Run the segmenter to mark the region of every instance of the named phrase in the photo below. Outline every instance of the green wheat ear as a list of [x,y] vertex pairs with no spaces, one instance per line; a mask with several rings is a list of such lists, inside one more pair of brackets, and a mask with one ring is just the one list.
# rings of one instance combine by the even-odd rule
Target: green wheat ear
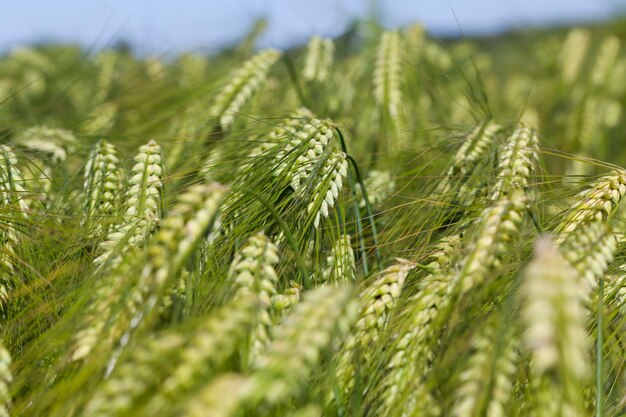
[[526,331],[523,340],[527,350],[534,356],[531,365],[537,398],[536,414],[542,416],[554,415],[557,410],[567,410],[567,415],[583,415],[580,403],[580,381],[589,375],[589,355],[591,344],[585,330],[586,313],[585,308],[586,291],[581,279],[571,279],[578,276],[577,272],[571,267],[548,238],[542,236],[536,244],[533,261],[525,270],[520,295],[522,299],[522,316]]
[[496,326],[493,319],[472,340],[472,353],[459,376],[459,385],[456,392],[456,401],[451,414],[456,417],[468,417],[482,415],[489,417],[502,417],[506,415],[506,410],[512,394],[514,377],[517,370],[516,365],[518,359],[517,342],[513,327]]
[[578,230],[574,233],[569,234],[560,245],[559,248],[564,257],[577,271],[582,280],[580,284],[585,287],[588,300],[590,300],[593,293],[597,288],[599,280],[603,280],[605,275],[617,249],[617,239],[610,227],[603,223],[595,221]]
[[[373,208],[378,209],[393,193],[396,187],[396,180],[391,176],[390,171],[372,170],[364,180],[365,185],[369,201]],[[359,208],[365,208],[367,204],[363,195],[363,192],[360,184],[356,184],[355,198],[358,202]]]
[[556,228],[557,235],[557,242],[561,243],[567,235],[572,233],[594,221],[605,222],[611,218],[621,202],[626,192],[626,172],[621,171],[613,171],[611,174],[603,176],[577,195],[577,199],[573,206],[569,209],[565,216]]
[[250,238],[237,254],[231,265],[228,275],[228,279],[233,288],[235,298],[251,293],[256,294],[261,302],[257,314],[257,324],[254,331],[250,336],[248,354],[244,356],[245,367],[255,362],[259,355],[265,350],[271,339],[272,327],[272,298],[276,293],[276,286],[278,282],[278,277],[274,268],[279,260],[277,247],[261,232]]
[[376,53],[376,57],[373,82],[374,92],[374,96],[378,105],[393,117],[397,117],[402,100],[400,80],[401,46],[401,35],[397,32],[384,32],[381,36],[379,45]]
[[359,317],[355,325],[354,333],[349,336],[343,348],[337,367],[338,379],[342,389],[347,395],[352,390],[356,371],[353,355],[356,349],[362,352],[362,372],[367,372],[367,367],[371,365],[374,359],[371,355],[380,348],[379,343],[400,297],[407,275],[416,266],[412,262],[402,259],[397,259],[395,264],[380,272],[375,281],[360,294],[360,310]]
[[323,38],[318,36],[313,36],[309,42],[307,49],[303,73],[303,78],[308,81],[315,81],[323,84],[329,76],[333,62],[334,44],[332,40],[327,38]]
[[332,248],[327,258],[327,264],[322,274],[323,281],[330,284],[347,283],[353,283],[356,279],[356,264],[354,252],[352,247],[351,240],[349,235],[341,235],[334,243]]
[[0,200],[3,210],[2,216],[3,224],[0,232],[0,306],[5,307],[10,298],[9,294],[13,286],[16,260],[15,249],[19,243],[22,229],[26,220],[29,216],[30,209],[27,203],[27,195],[22,177],[17,165],[17,160],[11,148],[5,145],[0,145]]
[[[174,284],[189,257],[194,253],[217,217],[220,204],[226,189],[218,183],[206,185],[196,184],[179,196],[178,201],[164,220],[161,228],[147,246],[136,259],[132,257],[124,260],[102,279],[97,285],[78,331],[75,336],[71,356],[72,360],[84,360],[97,348],[108,354],[124,335],[138,326],[140,322],[154,320],[156,306],[168,288]],[[139,275],[131,278],[126,274],[140,269]]]
[[527,190],[529,186],[529,178],[538,159],[538,140],[536,132],[532,128],[522,125],[517,127],[505,143],[504,148],[499,155],[497,169],[497,181],[492,191],[491,198],[495,200],[502,197],[505,193],[515,189]]
[[74,133],[66,129],[56,128],[45,126],[34,126],[26,129],[14,138],[13,142],[25,148],[46,161],[47,163],[58,164],[66,160],[69,152],[74,152],[79,143]]
[[191,391],[218,372],[223,365],[233,356],[249,331],[253,328],[258,305],[256,297],[249,295],[242,295],[183,331],[169,331],[154,338],[140,341],[108,379],[104,380],[86,405],[85,415],[100,416],[117,416],[135,409],[135,404],[143,398],[147,400],[141,407],[146,414],[161,413],[166,409],[174,407],[180,397]]
[[93,221],[98,229],[109,223],[116,217],[118,208],[121,202],[122,192],[124,185],[122,168],[120,167],[117,149],[105,140],[101,140],[95,145],[90,154],[85,167],[83,189],[85,205],[85,216],[84,225],[89,230]]
[[10,369],[12,360],[10,354],[4,345],[0,344],[0,417],[9,417],[10,415],[9,411],[11,404],[11,394],[9,386],[13,379],[13,376]]
[[163,180],[164,170],[160,146],[152,139],[146,144],[141,146],[134,160],[135,164],[130,171],[130,177],[128,181],[128,189],[125,196],[125,209],[121,223],[113,227],[106,240],[101,245],[101,254],[95,259],[96,263],[101,264],[110,259],[113,254],[123,254],[128,248],[137,247],[142,247],[158,226],[163,214]]
[[591,35],[588,30],[580,28],[573,28],[568,34],[562,47],[558,58],[561,69],[562,79],[567,83],[573,83],[577,79],[587,51],[590,41]]
[[274,313],[274,322],[276,323],[281,321],[301,299],[301,296],[303,288],[300,284],[294,281],[290,281],[290,287],[285,290],[284,293],[275,295],[271,297],[272,309]]
[[[285,175],[289,179],[294,190],[308,198],[307,212],[315,227],[319,226],[322,217],[327,218],[338,197],[343,184],[343,180],[348,174],[348,163],[345,154],[334,147],[331,142],[334,137],[334,132],[329,123],[315,119],[305,119],[304,124],[294,128],[295,132],[284,148],[278,152],[277,159],[281,162],[277,169],[277,175]],[[294,163],[289,163],[286,158],[292,152],[296,152],[297,157]],[[316,181],[310,181],[314,177]]]
[[495,146],[496,138],[503,130],[502,126],[490,121],[479,124],[463,138],[461,145],[456,152],[451,164],[446,173],[437,184],[436,192],[440,195],[444,201],[458,201],[465,206],[470,207],[476,199],[477,188],[475,183],[477,178],[482,181],[480,168],[485,165],[489,153]]
[[281,53],[272,49],[268,49],[260,52],[248,61],[244,63],[242,67],[233,73],[229,82],[225,85],[217,96],[209,112],[212,117],[218,118],[220,124],[223,129],[228,129],[233,123],[237,114],[260,86],[266,78],[269,71],[273,64],[281,57]]
[[279,410],[292,401],[296,401],[309,387],[310,382],[317,368],[337,340],[347,333],[357,314],[357,306],[350,287],[319,287],[306,294],[302,303],[298,304],[275,331],[275,338],[269,346],[265,354],[260,357],[253,372],[247,377],[241,375],[225,374],[212,381],[184,406],[184,416],[206,415],[235,416],[242,415],[247,410]]
[[24,150],[29,157],[27,162],[22,169],[24,176],[26,188],[31,194],[26,201],[34,208],[37,200],[46,208],[52,206],[55,194],[52,190],[54,174],[58,175],[59,169],[64,169],[67,164],[67,159],[75,153],[81,143],[72,131],[60,128],[45,126],[30,126],[12,138],[12,142]]
[[461,239],[459,235],[452,235],[441,239],[435,246],[433,253],[426,258],[426,265],[429,271],[428,275],[419,281],[417,292],[409,298],[406,306],[398,316],[398,334],[390,345],[388,353],[381,358],[383,362],[382,366],[386,373],[380,380],[375,382],[376,387],[370,393],[372,403],[379,413],[391,413],[402,407],[402,401],[408,389],[412,390],[412,399],[407,405],[409,410],[418,403],[427,415],[437,415],[438,408],[425,384],[435,352],[440,330],[439,319],[450,305],[455,261],[461,248]]

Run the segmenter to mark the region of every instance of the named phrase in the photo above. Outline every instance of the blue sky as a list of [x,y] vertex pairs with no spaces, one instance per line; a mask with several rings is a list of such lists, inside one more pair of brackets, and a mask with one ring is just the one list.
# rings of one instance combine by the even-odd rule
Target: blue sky
[[98,48],[109,45],[120,39],[129,40],[141,54],[169,54],[187,50],[211,52],[235,42],[242,37],[259,16],[267,18],[269,25],[260,46],[284,47],[304,42],[313,34],[338,35],[345,29],[351,20],[375,15],[386,27],[393,28],[420,20],[432,33],[459,33],[455,14],[465,34],[488,33],[512,26],[539,25],[587,20],[601,20],[609,17],[626,4],[626,0],[0,0],[0,50],[6,50],[35,41],[50,40],[79,43],[88,48]]

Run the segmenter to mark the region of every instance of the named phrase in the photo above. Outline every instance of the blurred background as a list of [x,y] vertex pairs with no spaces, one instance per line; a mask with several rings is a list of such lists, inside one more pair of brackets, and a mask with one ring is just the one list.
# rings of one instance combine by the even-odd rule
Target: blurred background
[[0,16],[0,53],[8,52],[17,47],[41,43],[76,43],[88,49],[100,49],[125,43],[138,55],[170,55],[188,51],[211,53],[238,43],[261,19],[267,24],[258,42],[259,47],[287,48],[304,44],[313,33],[334,37],[344,33],[357,21],[375,20],[387,28],[397,28],[419,20],[433,36],[470,36],[494,34],[514,28],[577,24],[604,21],[622,15],[626,0],[459,0],[437,1],[415,0],[208,0],[88,0],[35,0],[17,1],[3,0]]

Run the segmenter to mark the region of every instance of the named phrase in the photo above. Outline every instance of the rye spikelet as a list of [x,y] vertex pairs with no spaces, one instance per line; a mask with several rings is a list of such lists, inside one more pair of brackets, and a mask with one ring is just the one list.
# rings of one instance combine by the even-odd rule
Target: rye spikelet
[[228,84],[226,84],[217,96],[209,112],[212,117],[218,118],[222,129],[227,129],[232,125],[237,114],[260,86],[265,79],[272,65],[281,57],[281,53],[272,49],[267,49],[260,52],[248,61],[230,77]]
[[327,79],[333,62],[334,44],[332,40],[327,38],[323,38],[318,36],[313,36],[309,42],[306,54],[303,74],[303,78],[308,81],[316,81],[323,84]]

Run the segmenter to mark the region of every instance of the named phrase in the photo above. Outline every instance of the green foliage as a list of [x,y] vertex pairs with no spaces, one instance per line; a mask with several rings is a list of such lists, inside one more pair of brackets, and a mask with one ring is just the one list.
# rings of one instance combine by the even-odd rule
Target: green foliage
[[429,38],[419,24],[390,33],[368,24],[337,40],[314,37],[306,47],[285,51],[253,51],[255,32],[238,47],[210,57],[186,54],[169,61],[112,50],[89,54],[69,46],[46,46],[17,50],[0,59],[0,398],[0,416],[451,416],[460,417],[624,415],[626,411],[626,231],[621,203],[626,193],[623,105],[626,101],[626,55],[621,48],[626,30],[615,24],[604,27],[517,33],[491,39],[445,41]]

